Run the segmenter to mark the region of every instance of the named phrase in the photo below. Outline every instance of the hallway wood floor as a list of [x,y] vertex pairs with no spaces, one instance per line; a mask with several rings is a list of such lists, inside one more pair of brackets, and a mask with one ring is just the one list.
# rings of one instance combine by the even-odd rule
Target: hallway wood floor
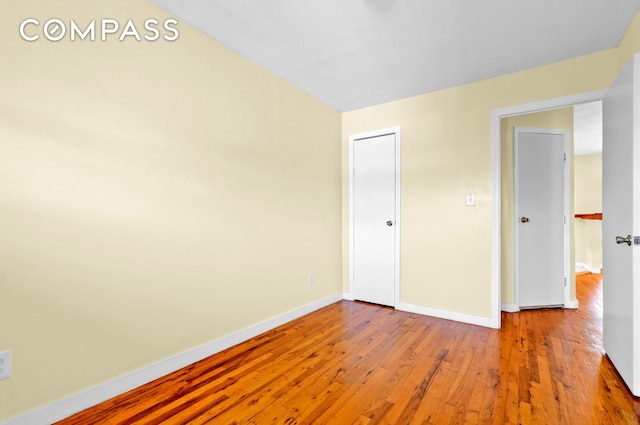
[[339,302],[65,420],[57,425],[102,424],[120,425],[134,424],[430,424],[639,424],[640,400],[633,398],[604,355],[601,341],[602,312],[600,275],[578,276],[577,291],[581,309],[530,311],[502,315],[502,330],[494,330],[407,313],[356,302]]

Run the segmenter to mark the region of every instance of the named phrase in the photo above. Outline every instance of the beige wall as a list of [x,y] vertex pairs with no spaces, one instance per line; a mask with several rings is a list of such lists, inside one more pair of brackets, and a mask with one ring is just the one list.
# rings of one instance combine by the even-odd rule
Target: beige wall
[[[579,156],[575,157],[575,212],[581,214],[602,213],[602,154]],[[581,263],[596,269],[602,267],[602,222],[597,220],[591,220],[575,219],[576,263]]]
[[622,39],[617,49],[618,53],[618,69],[621,71],[633,54],[640,52],[640,12],[637,13]]
[[[165,14],[142,0],[72,0],[61,2],[30,0],[3,4],[0,50],[3,62],[0,83],[0,258],[0,348],[14,350],[13,377],[0,381],[0,420],[22,413],[348,288],[346,254],[348,207],[347,141],[350,134],[398,125],[402,127],[402,196],[401,297],[404,302],[487,317],[491,314],[491,111],[498,108],[606,88],[632,52],[640,50],[638,17],[619,48],[505,76],[343,114],[334,111],[184,24],[178,42],[26,42],[18,37],[17,27],[24,18],[125,19],[166,18]],[[477,193],[477,207],[464,207],[464,193]],[[309,287],[306,281],[308,272],[316,273],[316,286]]]
[[[640,14],[638,14],[618,47],[598,53],[458,87],[375,106],[343,114],[342,148],[343,158],[343,288],[348,291],[348,136],[354,134],[399,125],[402,132],[401,209],[401,302],[486,317],[491,315],[491,112],[496,109],[608,88],[631,55],[640,51]],[[464,193],[476,192],[478,205],[472,208],[464,206]],[[513,252],[503,252],[505,261],[511,261]],[[510,302],[508,292],[502,302]]]
[[[501,235],[502,241],[501,278],[501,299],[503,303],[515,303],[515,273],[514,240],[515,235],[514,218],[514,127],[518,126],[567,130],[570,132],[570,149],[573,153],[573,107],[547,111],[505,118],[501,120],[501,132],[502,198],[502,230]],[[571,295],[575,301],[575,274],[570,275]],[[570,264],[574,264],[573,258],[574,254],[574,246],[572,242]],[[573,174],[574,166],[570,163],[570,173]],[[573,209],[570,215],[573,216]]]
[[[398,125],[402,132],[401,162],[401,302],[484,317],[491,316],[491,112],[495,109],[605,88],[609,86],[617,74],[617,50],[608,50],[599,53],[463,86],[350,112],[343,115],[343,248],[348,245],[348,138],[351,134]],[[464,200],[465,193],[477,193],[477,207],[466,207]],[[348,261],[343,261],[344,289],[348,288]]]
[[[85,23],[102,17],[136,21],[141,29],[145,18],[167,19],[166,14],[143,0],[73,0],[62,2],[31,0],[3,3],[1,18],[0,153],[0,350],[13,349],[13,377],[0,381],[0,421],[46,404],[318,300],[341,293],[340,114],[181,22],[178,42],[97,41],[93,42],[26,42],[18,36],[18,26],[25,17],[73,19]],[[316,286],[308,286],[307,274],[315,273]]]

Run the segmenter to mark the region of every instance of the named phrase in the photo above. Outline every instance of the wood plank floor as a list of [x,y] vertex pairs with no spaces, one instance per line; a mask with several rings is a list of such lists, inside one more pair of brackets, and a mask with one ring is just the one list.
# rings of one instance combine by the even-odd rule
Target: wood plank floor
[[62,425],[99,424],[121,425],[132,424],[488,424],[639,424],[640,400],[632,397],[604,354],[601,341],[602,313],[600,274],[578,276],[577,290],[580,310],[546,310],[502,315],[502,330],[494,330],[407,313],[356,302],[339,302],[58,423]]

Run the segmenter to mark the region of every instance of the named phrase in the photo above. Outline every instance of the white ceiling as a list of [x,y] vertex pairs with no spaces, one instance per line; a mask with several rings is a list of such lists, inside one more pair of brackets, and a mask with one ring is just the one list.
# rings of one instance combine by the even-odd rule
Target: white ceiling
[[155,4],[285,79],[340,111],[346,111],[417,95],[551,63],[615,47],[640,7],[640,0],[374,0],[150,0]]

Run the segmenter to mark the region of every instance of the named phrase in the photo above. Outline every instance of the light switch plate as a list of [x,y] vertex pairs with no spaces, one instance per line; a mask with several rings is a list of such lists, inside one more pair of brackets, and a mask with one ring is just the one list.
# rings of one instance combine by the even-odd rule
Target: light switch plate
[[476,204],[476,198],[474,193],[468,193],[470,194],[466,194],[465,201],[466,199],[466,206],[475,206]]

